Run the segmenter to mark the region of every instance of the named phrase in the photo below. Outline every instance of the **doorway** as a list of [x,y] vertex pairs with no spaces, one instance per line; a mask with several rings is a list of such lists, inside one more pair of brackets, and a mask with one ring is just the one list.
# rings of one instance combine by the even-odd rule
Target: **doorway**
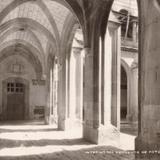
[[15,82],[8,82],[6,88],[7,86],[7,120],[24,120],[25,104],[25,85],[23,83]]
[[27,120],[29,117],[29,83],[27,80],[20,78],[15,78],[11,77],[13,78],[8,78],[8,79],[3,81],[3,106],[2,120],[8,120],[6,121],[17,120]]

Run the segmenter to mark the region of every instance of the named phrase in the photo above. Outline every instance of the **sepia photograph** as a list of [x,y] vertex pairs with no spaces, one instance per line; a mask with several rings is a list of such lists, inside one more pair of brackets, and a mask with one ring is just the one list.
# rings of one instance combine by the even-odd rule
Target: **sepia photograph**
[[160,160],[160,30],[160,0],[0,0],[0,160]]

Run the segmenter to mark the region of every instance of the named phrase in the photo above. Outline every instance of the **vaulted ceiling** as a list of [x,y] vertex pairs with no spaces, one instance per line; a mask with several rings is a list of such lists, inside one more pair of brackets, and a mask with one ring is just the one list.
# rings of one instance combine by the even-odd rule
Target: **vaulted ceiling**
[[[84,28],[88,34],[86,34],[89,38],[89,30],[88,28],[93,25],[88,26],[88,21],[93,19],[95,15],[97,6],[103,6],[101,0],[0,0],[0,53],[5,49],[10,46],[15,46],[13,52],[17,52],[19,47],[16,48],[17,45],[25,46],[24,51],[27,47],[31,52],[36,51],[36,58],[37,56],[44,67],[47,62],[47,57],[50,52],[54,54],[58,53],[60,47],[61,37],[63,37],[64,29],[67,22],[69,22],[67,19],[73,15],[74,19],[77,23],[81,24],[83,30]],[[111,3],[114,0],[103,0],[107,5],[107,1]]]
[[[0,53],[4,53],[5,49],[7,58],[7,52],[18,52],[20,44],[24,49],[25,54],[30,53],[27,51],[26,53],[25,50],[27,49],[38,58],[42,65],[45,66],[47,62],[46,62],[49,52],[57,52],[58,46],[60,42],[60,38],[68,15],[72,12],[68,9],[69,5],[64,1],[58,0],[59,1],[45,0],[0,0]],[[15,50],[6,50],[7,47],[14,49]]]
[[48,41],[52,44],[59,41],[65,20],[70,11],[65,7],[61,4],[57,2],[49,0],[0,0],[0,37],[2,37],[1,43],[11,40],[16,39],[24,40],[30,43],[36,48],[37,48],[43,52],[45,52]]

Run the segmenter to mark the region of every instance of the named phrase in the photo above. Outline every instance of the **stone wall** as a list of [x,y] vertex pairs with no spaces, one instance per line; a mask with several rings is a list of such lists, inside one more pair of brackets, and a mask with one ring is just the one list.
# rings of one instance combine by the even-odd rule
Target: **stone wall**
[[[34,119],[34,110],[35,106],[44,106],[45,108],[46,102],[46,88],[45,84],[43,85],[37,85],[33,84],[33,80],[37,79],[36,78],[36,74],[33,68],[30,63],[25,60],[25,58],[18,56],[10,56],[0,63],[0,102],[0,113],[2,113],[3,95],[3,87],[2,82],[9,78],[16,78],[18,77],[27,80],[29,83],[29,104],[28,108],[29,106],[29,119]],[[21,69],[18,68],[19,66]],[[15,65],[15,69],[14,67]],[[17,66],[17,70],[16,69]]]

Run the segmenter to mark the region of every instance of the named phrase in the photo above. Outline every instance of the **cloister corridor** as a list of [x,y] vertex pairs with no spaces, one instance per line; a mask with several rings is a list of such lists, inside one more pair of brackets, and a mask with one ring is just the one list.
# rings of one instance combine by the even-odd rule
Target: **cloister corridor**
[[[90,144],[82,139],[82,132],[80,129],[75,131],[58,131],[56,126],[48,125],[44,125],[42,121],[19,121],[15,122],[8,123],[10,122],[1,123],[0,128],[0,160],[59,160],[63,160],[61,159],[70,160],[82,160],[80,159],[86,160],[99,159],[104,160],[108,159],[109,160],[133,160],[135,155],[131,152],[127,155],[127,151],[132,151],[134,148],[134,142],[135,136],[128,135],[121,132],[121,146],[118,148],[107,146]],[[117,152],[121,150],[123,152]]]
[[117,160],[160,160],[160,44],[160,0],[0,0],[0,160]]

